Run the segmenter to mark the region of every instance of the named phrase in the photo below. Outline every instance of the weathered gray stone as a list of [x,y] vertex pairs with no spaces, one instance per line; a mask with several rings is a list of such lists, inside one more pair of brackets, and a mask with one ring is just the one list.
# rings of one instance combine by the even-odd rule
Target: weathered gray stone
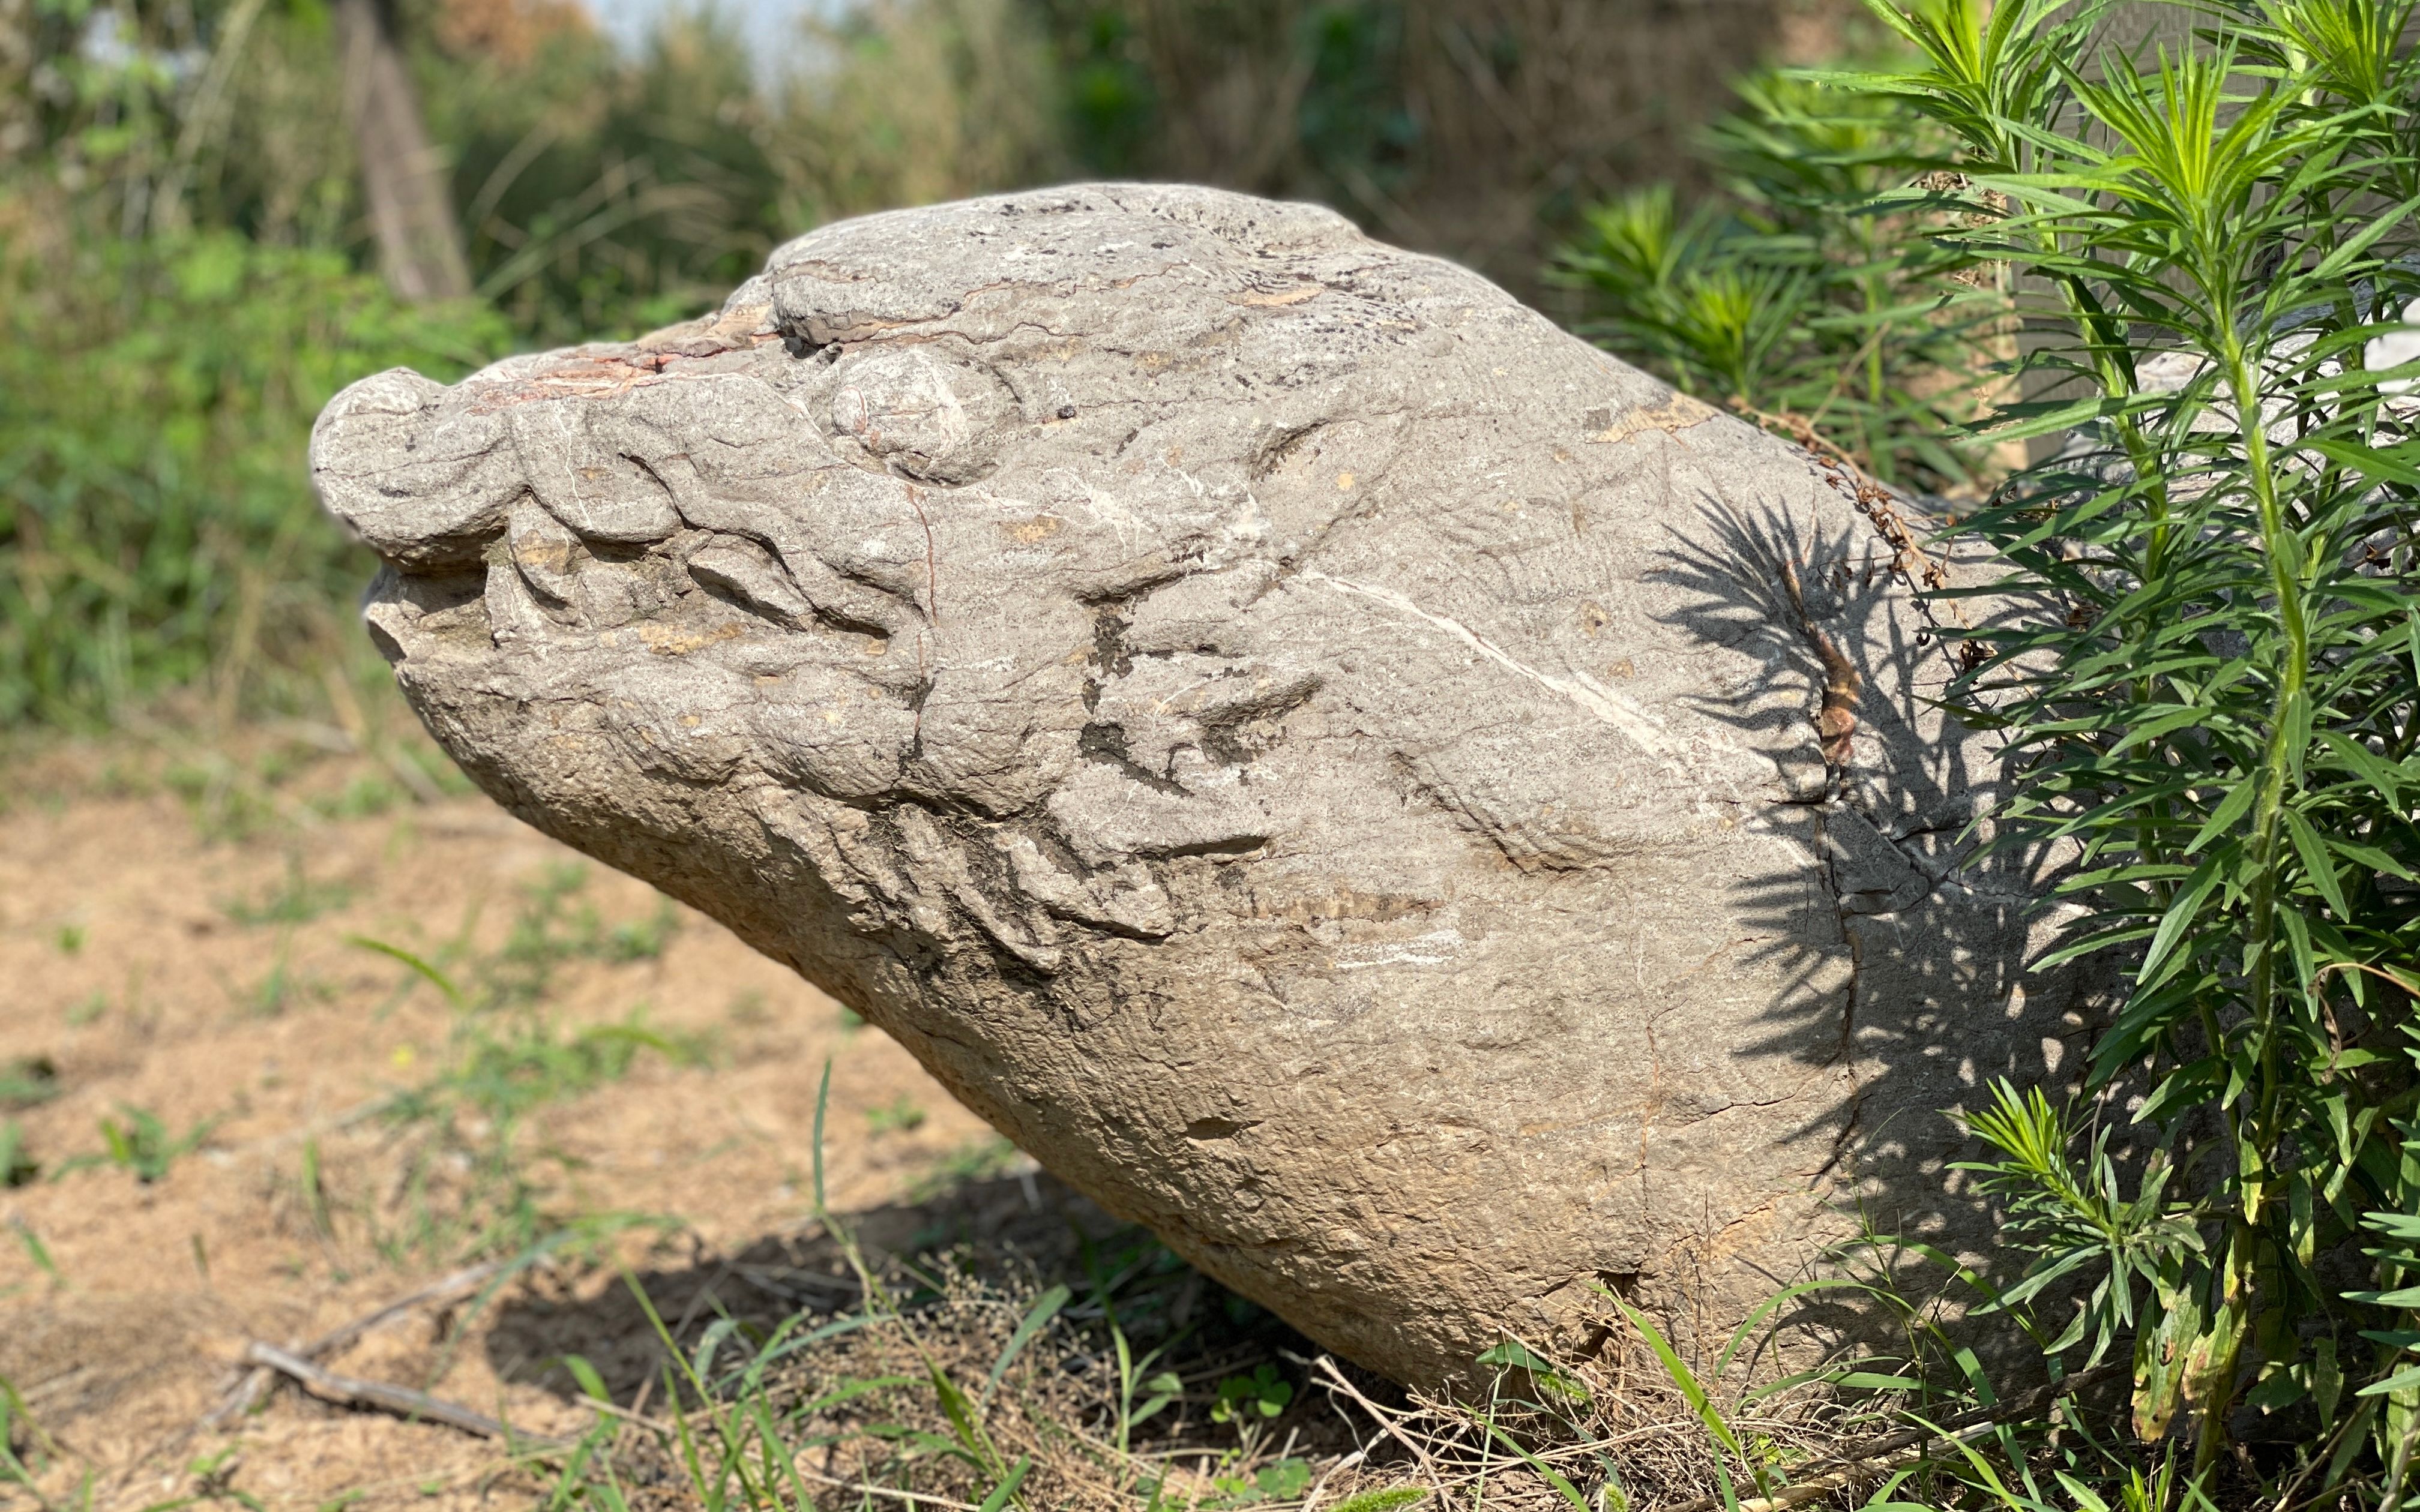
[[[1937,1176],[1953,1134],[1938,1112],[1996,1074],[2039,1078],[2081,1030],[2066,982],[2024,979],[2026,879],[1957,865],[1990,753],[1922,711],[1916,684],[1947,674],[1877,533],[1798,452],[1599,354],[1466,270],[1373,243],[1330,212],[1189,188],[1094,185],[900,212],[833,225],[786,246],[714,316],[642,340],[507,360],[450,390],[399,371],[349,388],[320,419],[312,461],[325,501],[387,561],[365,614],[412,702],[466,771],[518,815],[713,914],[892,1033],[971,1106],[1062,1176],[1342,1353],[1409,1381],[1442,1381],[1508,1328],[1537,1343],[1586,1341],[1606,1280],[1689,1331],[1724,1326],[1854,1224],[1959,1233],[1964,1216]],[[1823,755],[1822,641],[1857,673],[1856,729]]]

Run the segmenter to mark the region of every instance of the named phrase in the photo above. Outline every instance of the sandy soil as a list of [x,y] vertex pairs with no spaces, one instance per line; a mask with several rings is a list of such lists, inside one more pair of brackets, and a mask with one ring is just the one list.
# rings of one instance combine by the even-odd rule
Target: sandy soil
[[[882,1210],[975,1170],[1012,1193],[1032,1180],[892,1043],[707,920],[566,851],[473,795],[408,801],[387,764],[254,752],[193,767],[154,745],[137,762],[85,751],[19,774],[0,819],[0,1148],[12,1123],[27,1161],[0,1194],[0,1375],[24,1404],[10,1436],[48,1498],[114,1508],[189,1497],[275,1506],[521,1504],[529,1486],[501,1473],[495,1445],[452,1429],[325,1405],[285,1387],[227,1426],[206,1426],[249,1341],[294,1344],[372,1312],[463,1263],[476,1225],[519,1217],[525,1234],[607,1213],[655,1217],[517,1274],[490,1296],[407,1316],[321,1362],[336,1371],[427,1389],[540,1433],[582,1426],[554,1357],[582,1352],[622,1383],[644,1379],[652,1357],[633,1309],[599,1301],[622,1287],[613,1262],[639,1266],[667,1310],[803,1228],[817,1080],[830,1058],[827,1183],[836,1210]],[[574,1046],[582,1029],[636,1023],[659,1041],[551,1096],[497,1045]],[[499,1131],[467,1087],[482,1063],[526,1083],[506,1171],[524,1190],[484,1179]],[[133,1138],[145,1114],[177,1153],[147,1174],[108,1160],[105,1121]],[[460,1007],[399,958],[365,939],[428,963],[458,990]],[[400,1117],[394,1099],[417,1088],[435,1110]]]

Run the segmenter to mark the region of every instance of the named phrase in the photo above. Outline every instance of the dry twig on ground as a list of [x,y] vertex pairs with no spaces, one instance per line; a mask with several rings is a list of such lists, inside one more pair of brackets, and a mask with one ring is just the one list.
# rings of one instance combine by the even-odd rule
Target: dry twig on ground
[[287,1376],[318,1397],[342,1405],[374,1409],[410,1419],[442,1423],[477,1436],[507,1441],[551,1442],[545,1436],[519,1434],[507,1425],[458,1403],[391,1383],[364,1380],[330,1371],[271,1346],[256,1342],[247,1349],[246,1363]]
[[291,1345],[282,1350],[256,1342],[247,1351],[243,1364],[249,1366],[232,1389],[201,1421],[202,1427],[219,1427],[254,1410],[278,1373],[294,1374],[271,1361],[254,1358],[263,1349],[283,1358],[308,1363],[324,1359],[421,1306],[450,1302],[479,1288],[506,1269],[509,1261],[490,1261],[457,1271],[380,1308],[335,1328],[304,1344]]

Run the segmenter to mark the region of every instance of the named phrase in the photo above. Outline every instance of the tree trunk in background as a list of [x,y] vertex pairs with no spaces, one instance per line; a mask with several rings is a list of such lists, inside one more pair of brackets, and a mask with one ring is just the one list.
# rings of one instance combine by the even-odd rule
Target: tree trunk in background
[[472,285],[443,162],[432,147],[387,5],[380,0],[334,0],[333,16],[344,79],[349,121],[360,162],[365,196],[384,277],[396,295],[412,302],[468,297]]

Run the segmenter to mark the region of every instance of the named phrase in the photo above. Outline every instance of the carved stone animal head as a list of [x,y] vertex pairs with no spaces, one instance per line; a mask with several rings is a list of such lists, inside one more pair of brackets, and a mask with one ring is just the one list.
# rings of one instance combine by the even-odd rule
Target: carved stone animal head
[[1335,1349],[1404,1379],[1433,1384],[1466,1369],[1500,1329],[1579,1337],[1602,1277],[1683,1319],[1722,1323],[1842,1231],[1827,1206],[1853,1195],[1955,1228],[1933,1179],[1949,1134],[1937,1115],[1979,1076],[2037,1074],[2073,1033],[2064,982],[2021,981],[2027,878],[1961,872],[1956,838],[1972,811],[1974,743],[1916,712],[1921,622],[1885,543],[1799,453],[1604,357],[1462,269],[1375,244],[1329,212],[1185,187],[1089,186],[901,212],[830,226],[785,247],[715,316],[640,340],[507,360],[452,388],[395,371],[347,389],[320,419],[312,461],[323,498],[385,561],[365,617],[428,727],[487,791],[528,821],[707,910],[898,1037],[959,1096],[1061,1174]]

